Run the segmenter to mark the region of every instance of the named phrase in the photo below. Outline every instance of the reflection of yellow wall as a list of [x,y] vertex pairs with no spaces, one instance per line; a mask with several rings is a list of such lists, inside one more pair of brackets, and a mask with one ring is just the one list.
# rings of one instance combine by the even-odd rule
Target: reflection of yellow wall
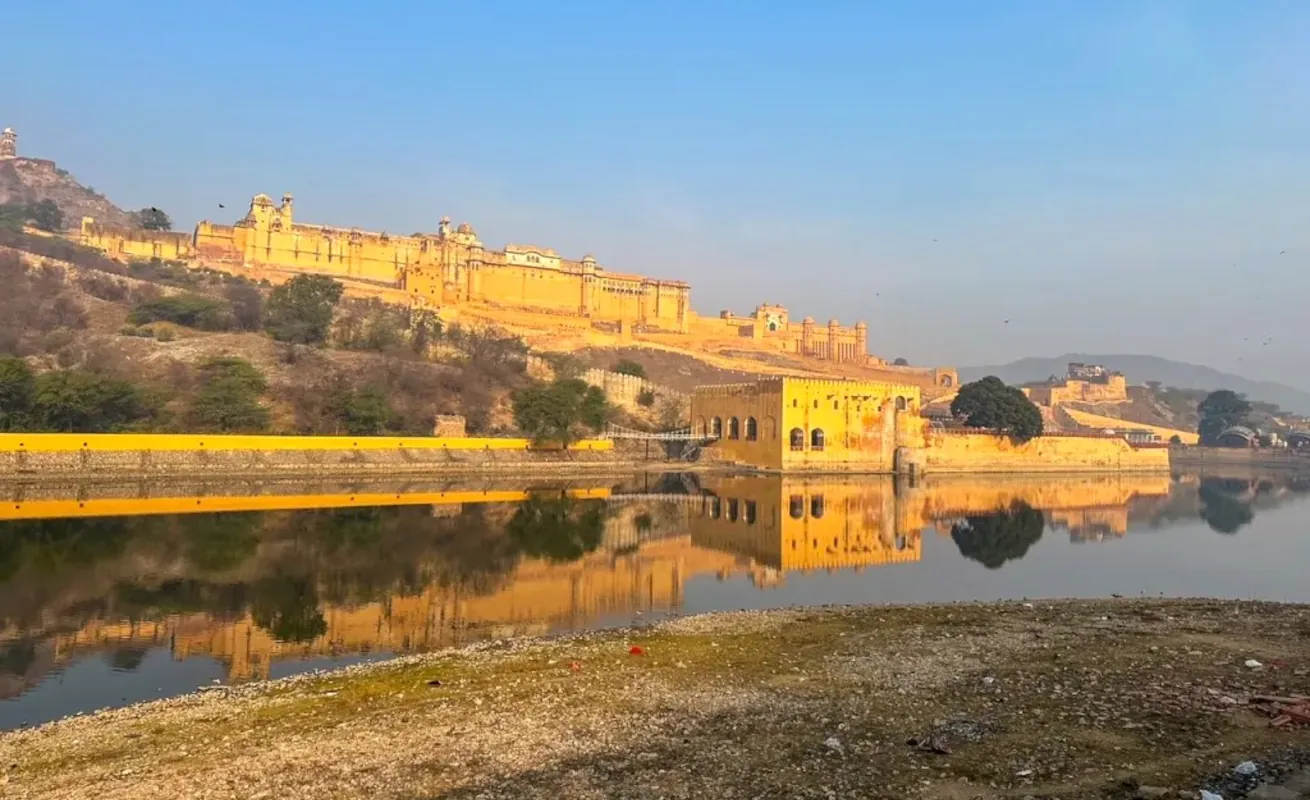
[[627,615],[636,611],[671,610],[681,606],[684,581],[694,574],[731,572],[735,561],[733,556],[693,546],[688,535],[647,543],[628,556],[599,551],[569,565],[534,559],[522,562],[499,590],[482,596],[456,587],[431,587],[417,596],[396,596],[355,608],[329,607],[322,609],[328,632],[308,644],[277,642],[247,615],[227,623],[201,614],[152,623],[91,623],[78,632],[57,637],[57,653],[60,661],[79,651],[129,645],[172,645],[175,658],[206,654],[228,665],[231,679],[266,677],[273,661],[286,658],[391,651],[402,652],[435,648],[491,636],[537,633],[550,629],[582,627],[607,615]]
[[[572,564],[525,559],[494,592],[479,595],[459,586],[432,586],[415,596],[395,596],[356,607],[325,607],[327,634],[309,643],[293,644],[275,641],[247,615],[225,621],[200,613],[157,621],[89,622],[76,632],[55,635],[56,660],[64,661],[81,652],[127,646],[171,646],[177,659],[206,653],[228,665],[232,679],[267,676],[271,664],[279,659],[387,651],[402,652],[429,649],[482,638],[586,626],[608,615],[680,608],[687,580],[695,576],[748,572],[761,584],[776,581],[787,571],[857,567],[919,561],[922,530],[938,521],[991,512],[1021,501],[1043,510],[1052,524],[1066,527],[1079,540],[1127,531],[1129,504],[1142,497],[1166,497],[1171,488],[1168,475],[1077,475],[1054,477],[928,477],[914,484],[885,477],[703,476],[705,495],[680,505],[637,497],[612,513],[601,549]],[[650,516],[655,529],[637,530],[638,517]],[[18,632],[0,630],[0,641]]]

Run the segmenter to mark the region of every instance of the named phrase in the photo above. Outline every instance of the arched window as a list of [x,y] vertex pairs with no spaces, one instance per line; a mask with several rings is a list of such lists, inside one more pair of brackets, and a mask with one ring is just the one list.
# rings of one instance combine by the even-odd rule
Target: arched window
[[740,439],[740,419],[734,416],[729,419],[728,426],[728,438],[732,440]]
[[824,496],[821,494],[817,494],[811,497],[810,506],[810,513],[813,518],[821,518],[824,513]]
[[751,525],[755,524],[757,517],[757,506],[755,501],[751,500],[745,500],[743,506],[745,524]]
[[704,417],[698,419],[697,431],[703,434],[708,434],[709,429],[707,421]]
[[758,427],[756,419],[753,417],[747,417],[745,424],[745,438],[749,441],[754,441],[758,440]]
[[897,396],[895,402],[895,406],[896,410],[901,411],[906,410],[907,406],[907,402],[905,396]]
[[814,428],[811,433],[811,450],[823,450],[825,443],[825,436],[823,430],[818,428]]
[[727,500],[727,519],[731,522],[736,522],[739,518],[739,500],[731,498]]
[[903,535],[897,535],[895,538],[895,548],[899,551],[906,549],[908,543],[906,537]]
[[941,385],[948,388],[953,386],[953,382],[952,376],[948,375],[943,375],[941,379]]
[[800,428],[793,428],[790,432],[790,447],[792,451],[801,451],[804,449],[805,437],[804,431]]
[[723,423],[720,417],[716,416],[711,421],[711,425],[710,436],[714,438],[718,438],[722,436],[723,428]]
[[805,512],[805,503],[803,495],[791,495],[789,502],[789,514],[794,519],[800,519],[804,518]]
[[710,502],[710,519],[719,519],[721,515],[721,499],[717,497],[713,497]]

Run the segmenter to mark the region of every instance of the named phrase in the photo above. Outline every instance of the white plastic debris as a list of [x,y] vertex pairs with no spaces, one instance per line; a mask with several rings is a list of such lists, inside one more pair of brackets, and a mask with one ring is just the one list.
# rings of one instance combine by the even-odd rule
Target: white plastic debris
[[1026,777],[1032,775],[1033,770],[1029,768],[1030,769],[1024,769],[1016,772],[1016,777]]
[[1237,765],[1234,770],[1238,775],[1248,776],[1256,774],[1259,771],[1257,765],[1252,761],[1247,760]]
[[1222,796],[1216,793],[1210,792],[1206,790],[1200,790],[1200,800],[1225,800]]
[[994,684],[996,680],[994,676],[987,676],[982,679],[983,685],[990,686]]
[[824,741],[825,748],[838,753],[844,752],[844,748],[840,740],[835,737],[830,737]]
[[1251,669],[1259,669],[1263,667],[1263,664],[1257,660],[1253,659],[1249,659],[1244,662],[1244,666]]

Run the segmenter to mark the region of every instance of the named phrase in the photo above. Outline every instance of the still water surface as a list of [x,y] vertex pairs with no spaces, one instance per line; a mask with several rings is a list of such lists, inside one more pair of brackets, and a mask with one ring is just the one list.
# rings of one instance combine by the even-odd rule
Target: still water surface
[[559,484],[239,485],[84,487],[41,493],[11,486],[0,516],[0,729],[37,724],[74,713],[184,693],[204,685],[271,677],[493,638],[650,622],[675,614],[822,604],[883,604],[1028,597],[1209,596],[1310,602],[1310,480],[1278,476],[1092,476],[929,479],[912,486],[882,478],[842,479],[647,475]]

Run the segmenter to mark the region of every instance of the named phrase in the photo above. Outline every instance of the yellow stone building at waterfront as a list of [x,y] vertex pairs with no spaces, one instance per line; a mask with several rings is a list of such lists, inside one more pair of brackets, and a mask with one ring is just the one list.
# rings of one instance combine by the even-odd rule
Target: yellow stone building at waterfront
[[690,401],[693,428],[711,441],[709,448],[715,458],[733,465],[772,471],[808,471],[897,473],[1169,471],[1169,453],[1166,446],[1135,445],[1118,435],[1047,435],[1023,442],[983,431],[938,428],[920,414],[921,390],[915,385],[875,381],[831,380],[772,376],[755,382],[699,388]]

